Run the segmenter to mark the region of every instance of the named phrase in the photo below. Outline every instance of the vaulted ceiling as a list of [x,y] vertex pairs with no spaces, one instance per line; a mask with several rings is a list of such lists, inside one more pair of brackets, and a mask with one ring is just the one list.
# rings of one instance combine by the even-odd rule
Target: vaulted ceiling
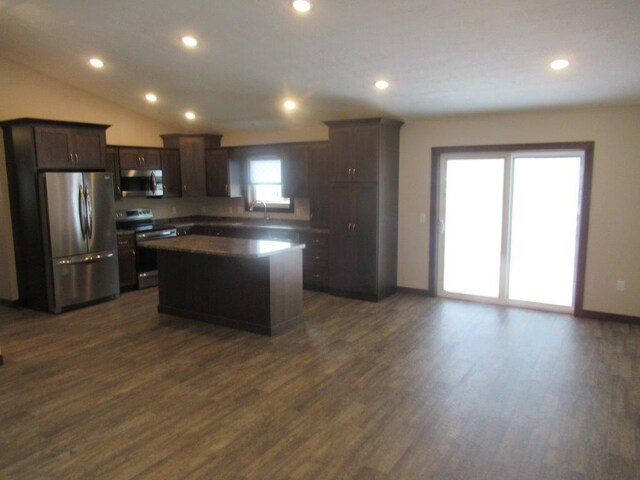
[[[30,1],[0,0],[0,56],[24,65],[163,122],[204,130],[225,131],[315,124],[320,121],[382,114],[406,119],[429,116],[640,102],[640,0],[457,0],[315,0],[312,10],[304,16],[293,11],[289,0],[34,0]],[[552,71],[547,64],[559,57],[570,60],[569,69]],[[188,34],[198,37],[199,45],[190,51],[181,44],[181,37]],[[299,109],[287,113],[281,109],[284,98],[295,98]],[[87,64],[94,55],[104,60],[105,68],[96,71]],[[372,83],[382,77],[392,84],[385,92],[376,90]],[[148,104],[143,96],[151,90],[159,96],[157,104]],[[182,116],[189,108],[198,114],[191,124]]]

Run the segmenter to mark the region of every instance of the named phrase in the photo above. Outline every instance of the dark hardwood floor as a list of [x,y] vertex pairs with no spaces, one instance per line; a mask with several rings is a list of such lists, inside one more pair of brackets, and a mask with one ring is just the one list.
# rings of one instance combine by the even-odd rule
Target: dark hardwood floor
[[0,342],[6,363],[0,367],[0,479],[413,479],[534,480],[640,479],[640,326],[575,318],[571,316],[399,294],[375,304],[304,291],[305,326],[272,338],[158,314],[156,289],[124,293],[118,300],[55,316],[0,306]]

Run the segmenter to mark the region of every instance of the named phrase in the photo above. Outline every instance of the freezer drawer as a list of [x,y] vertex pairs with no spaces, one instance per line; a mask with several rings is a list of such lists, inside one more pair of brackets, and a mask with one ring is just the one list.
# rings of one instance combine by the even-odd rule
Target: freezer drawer
[[64,308],[119,294],[118,256],[117,250],[61,258],[52,260],[53,288],[54,294],[51,310],[58,313]]

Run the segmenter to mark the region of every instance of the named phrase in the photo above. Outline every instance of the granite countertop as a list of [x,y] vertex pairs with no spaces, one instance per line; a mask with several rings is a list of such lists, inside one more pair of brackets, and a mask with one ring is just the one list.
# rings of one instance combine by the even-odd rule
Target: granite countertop
[[302,250],[306,245],[267,240],[257,240],[197,235],[189,235],[157,240],[152,240],[141,242],[144,247],[164,250],[240,258],[258,258],[270,256],[293,250]]
[[201,216],[199,217],[189,217],[169,218],[158,220],[155,223],[159,225],[171,225],[179,228],[197,226],[226,227],[243,228],[260,228],[326,234],[328,233],[328,229],[316,228],[310,226],[308,222],[291,220],[271,220],[267,222],[260,220],[244,218],[231,217],[227,218],[223,217],[209,217]]

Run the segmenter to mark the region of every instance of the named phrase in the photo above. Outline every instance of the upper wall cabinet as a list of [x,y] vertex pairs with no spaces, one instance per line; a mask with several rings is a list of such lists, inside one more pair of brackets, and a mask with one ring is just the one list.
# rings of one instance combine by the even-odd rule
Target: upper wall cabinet
[[179,151],[175,149],[165,149],[161,151],[161,161],[163,174],[164,194],[165,197],[178,197],[182,196],[180,166],[180,160]]
[[329,210],[330,170],[329,147],[327,142],[317,142],[309,146],[308,169],[308,189],[311,219],[310,217],[311,226],[315,228],[329,228]]
[[161,161],[161,154],[159,149],[143,148],[119,148],[119,161],[121,169],[144,170],[158,170],[162,168]]
[[162,136],[165,148],[170,148],[179,149],[180,157],[180,168],[182,184],[182,197],[203,197],[207,195],[206,169],[205,156],[205,149],[220,147],[220,141],[223,135],[208,134],[196,135],[168,134]]
[[34,127],[38,169],[73,170],[105,170],[105,150],[106,146],[105,133],[106,126],[60,126],[49,124],[36,124]]
[[206,177],[207,195],[214,197],[242,197],[242,170],[241,161],[232,158],[232,150],[225,148],[209,149],[206,152]]
[[332,182],[377,182],[379,175],[378,171],[380,156],[379,125],[355,122],[325,122],[331,128],[331,153],[333,161]]
[[282,147],[281,154],[282,192],[284,197],[294,198],[309,197],[308,178],[308,166],[309,148],[307,143],[298,145],[287,145]]

